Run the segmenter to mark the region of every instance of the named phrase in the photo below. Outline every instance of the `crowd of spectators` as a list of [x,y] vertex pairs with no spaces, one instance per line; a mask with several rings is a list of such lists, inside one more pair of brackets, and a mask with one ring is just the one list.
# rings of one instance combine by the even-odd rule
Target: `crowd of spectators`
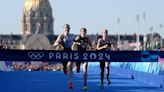
[[[11,68],[12,70],[17,71],[59,71],[63,69],[62,67],[64,67],[59,63],[55,63],[41,62],[40,63],[34,62],[23,62],[9,61],[5,61],[6,66]],[[0,40],[0,49],[10,49],[9,45],[4,41]]]
[[14,62],[12,68],[13,66],[13,70],[16,71],[61,71],[63,68],[63,66],[59,63],[54,64],[50,64],[42,62],[39,63],[41,64],[35,64],[29,63],[23,64],[16,62]]
[[0,41],[0,49],[9,49],[9,45],[4,41]]

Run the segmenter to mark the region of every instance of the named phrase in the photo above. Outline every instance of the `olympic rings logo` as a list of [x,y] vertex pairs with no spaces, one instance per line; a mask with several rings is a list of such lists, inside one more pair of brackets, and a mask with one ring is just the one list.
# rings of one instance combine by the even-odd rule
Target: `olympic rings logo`
[[42,52],[28,52],[28,57],[33,60],[39,60],[43,58],[44,57],[44,53]]

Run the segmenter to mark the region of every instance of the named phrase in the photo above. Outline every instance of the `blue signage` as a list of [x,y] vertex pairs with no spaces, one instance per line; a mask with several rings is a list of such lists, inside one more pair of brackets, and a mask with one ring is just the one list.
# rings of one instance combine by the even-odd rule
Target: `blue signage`
[[157,62],[159,61],[158,58],[163,58],[164,52],[160,51],[64,51],[46,50],[0,50],[0,61],[44,61],[61,62],[68,61],[77,62],[81,61],[98,62],[102,61],[113,62]]

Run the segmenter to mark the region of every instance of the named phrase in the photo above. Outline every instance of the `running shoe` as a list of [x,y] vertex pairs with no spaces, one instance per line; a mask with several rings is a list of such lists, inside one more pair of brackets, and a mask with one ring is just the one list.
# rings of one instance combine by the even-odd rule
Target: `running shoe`
[[69,84],[69,89],[73,89],[73,85],[71,81]]
[[107,84],[110,85],[111,83],[110,79],[107,79]]
[[83,86],[83,90],[87,90],[87,86]]

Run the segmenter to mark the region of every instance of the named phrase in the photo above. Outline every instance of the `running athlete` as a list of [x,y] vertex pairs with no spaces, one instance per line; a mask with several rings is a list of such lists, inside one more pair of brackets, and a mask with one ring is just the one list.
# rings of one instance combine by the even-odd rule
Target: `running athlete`
[[[71,47],[73,43],[73,39],[74,39],[73,35],[69,34],[70,32],[70,25],[69,24],[65,24],[64,27],[64,33],[58,36],[57,39],[54,44],[54,47],[60,45],[61,47],[63,46],[65,51],[70,51],[71,49]],[[70,61],[65,61],[67,62],[63,62],[63,70],[66,75],[67,75],[67,71],[68,72],[69,80],[69,88],[72,89],[73,87],[72,81],[73,77],[72,64],[72,62]],[[62,46],[61,45],[62,43]]]
[[[89,45],[92,50],[92,46],[88,37],[86,37],[87,29],[85,28],[81,28],[80,31],[80,36],[77,36],[74,41],[72,48],[74,48],[75,45],[77,48],[77,50],[82,51],[90,50],[89,49]],[[76,65],[77,66],[76,69],[79,74],[80,70],[80,64],[83,63],[84,78],[84,81],[83,90],[87,90],[87,82],[86,84],[87,80],[87,70],[88,62],[84,61],[80,61],[82,62],[77,62]]]
[[[97,50],[110,50],[112,46],[110,43],[110,42],[108,38],[108,30],[106,29],[102,31],[102,38],[99,38],[98,41],[97,46]],[[111,81],[110,83],[109,74],[109,62],[100,62],[100,67],[101,71],[100,76],[101,74],[101,88],[105,87],[104,86],[104,79],[103,81],[104,77],[104,66],[106,69],[106,74],[107,84],[110,85]]]

